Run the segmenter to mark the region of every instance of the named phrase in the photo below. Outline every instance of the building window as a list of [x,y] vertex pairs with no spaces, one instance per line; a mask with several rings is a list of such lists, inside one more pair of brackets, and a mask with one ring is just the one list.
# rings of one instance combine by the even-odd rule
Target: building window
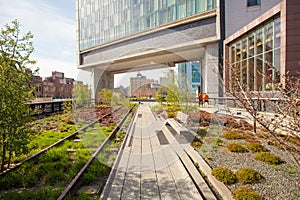
[[247,0],[247,5],[248,7],[261,5],[261,0]]
[[276,18],[263,24],[259,27],[253,30],[241,38],[237,39],[229,45],[230,52],[229,62],[229,88],[234,89],[231,81],[237,78],[243,86],[247,87],[251,91],[261,91],[276,90],[276,86],[280,81],[279,75],[280,69],[280,42],[281,38],[280,23],[280,17],[276,17]]
[[[88,48],[126,36],[158,26],[200,13],[208,10],[215,9],[216,5],[216,0],[133,0],[79,0],[78,9],[79,10],[78,17],[80,39],[80,50]],[[96,2],[98,6],[93,6]]]

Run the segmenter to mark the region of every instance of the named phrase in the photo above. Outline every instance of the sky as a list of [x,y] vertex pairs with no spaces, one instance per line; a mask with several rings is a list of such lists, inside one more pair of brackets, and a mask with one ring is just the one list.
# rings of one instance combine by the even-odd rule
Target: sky
[[[76,80],[81,80],[91,84],[90,74],[89,74],[77,69],[76,58],[76,27],[75,0],[0,0],[0,27],[3,28],[5,24],[9,24],[16,18],[21,24],[20,30],[24,33],[31,31],[34,36],[33,43],[35,51],[31,57],[38,62],[30,68],[34,69],[39,68],[39,75],[44,78],[52,75],[52,71],[57,71],[65,73],[65,77],[72,78]],[[122,85],[126,87],[128,86],[130,77],[136,76],[137,72],[115,75],[115,87]],[[149,78],[153,78],[157,80],[161,76],[165,76],[160,69],[155,71],[146,71],[141,73]]]
[[76,34],[75,0],[0,0],[0,27],[3,28],[5,24],[9,24],[16,18],[21,24],[20,30],[24,33],[31,31],[34,36],[33,43],[35,50],[31,57],[38,62],[33,68],[39,67],[39,75],[43,77],[51,76],[52,71],[57,71],[64,72],[66,77],[74,78],[76,79],[79,71],[76,65]]

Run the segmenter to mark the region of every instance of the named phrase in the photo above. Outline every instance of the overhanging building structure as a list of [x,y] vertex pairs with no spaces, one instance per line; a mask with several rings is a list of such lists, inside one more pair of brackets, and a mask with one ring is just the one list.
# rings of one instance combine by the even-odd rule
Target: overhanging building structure
[[211,97],[217,97],[222,91],[219,84],[220,62],[219,58],[222,57],[222,45],[218,44],[222,36],[223,29],[220,22],[223,20],[221,15],[222,5],[224,1],[220,0],[127,0],[77,0],[77,36],[78,68],[92,72],[93,81],[92,88],[93,97],[95,97],[95,93],[102,88],[113,88],[114,78],[114,74],[132,71],[139,71],[173,66],[177,63],[193,61],[197,61],[201,63],[202,88],[203,92],[209,93]]

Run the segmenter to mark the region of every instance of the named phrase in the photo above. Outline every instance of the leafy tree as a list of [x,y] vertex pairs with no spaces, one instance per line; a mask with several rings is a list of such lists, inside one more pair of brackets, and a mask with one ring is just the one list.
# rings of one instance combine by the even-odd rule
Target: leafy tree
[[1,171],[5,170],[5,164],[9,168],[11,158],[27,151],[27,146],[32,132],[29,123],[31,120],[31,111],[29,105],[26,103],[33,99],[33,88],[30,87],[30,80],[32,79],[32,75],[26,65],[36,63],[30,57],[34,49],[32,43],[33,35],[29,32],[21,36],[20,29],[20,23],[15,19],[10,25],[8,24],[3,28],[0,29],[0,140],[1,148],[0,152],[1,164]]
[[160,103],[160,105],[161,105],[165,98],[166,94],[166,88],[165,87],[161,87],[161,89],[160,87],[156,93],[156,98],[155,96],[156,101]]
[[91,92],[88,88],[87,85],[84,85],[77,82],[73,90],[73,95],[75,98],[75,107],[78,108],[85,107],[89,107],[91,103]]
[[103,104],[107,105],[111,105],[112,91],[112,90],[104,88],[103,88],[98,92],[97,97],[97,102]]

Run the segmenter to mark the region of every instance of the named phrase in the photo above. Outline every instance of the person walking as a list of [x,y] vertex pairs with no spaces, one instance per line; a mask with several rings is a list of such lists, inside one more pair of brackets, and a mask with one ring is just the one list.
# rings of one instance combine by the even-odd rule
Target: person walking
[[204,93],[204,101],[205,101],[204,105],[207,105],[205,104],[209,105],[209,97],[207,93]]
[[198,95],[199,101],[199,105],[200,107],[203,103],[203,97],[201,91]]

